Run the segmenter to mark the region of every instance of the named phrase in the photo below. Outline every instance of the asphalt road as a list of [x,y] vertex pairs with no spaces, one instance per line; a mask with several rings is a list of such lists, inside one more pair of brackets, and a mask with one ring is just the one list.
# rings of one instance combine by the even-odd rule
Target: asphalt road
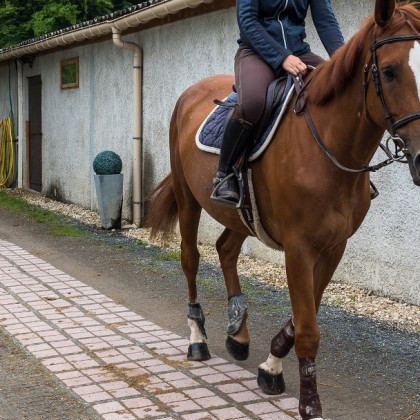
[[[386,324],[349,314],[331,306],[322,306],[319,317],[322,343],[318,360],[319,389],[325,417],[337,420],[420,420],[420,389],[419,334],[401,332]],[[81,228],[88,232],[86,237],[63,237],[50,234],[48,225],[33,222],[22,216],[9,213],[2,208],[0,202],[0,239],[14,243],[79,280],[90,285],[119,303],[163,327],[185,337],[189,335],[186,319],[187,297],[185,282],[178,260],[167,256],[164,250],[135,243],[119,234]],[[2,337],[0,380],[0,413],[17,405],[24,411],[32,410],[32,419],[54,419],[56,414],[36,413],[31,390],[23,385],[15,392],[4,392],[17,384],[3,381],[12,370],[14,379],[23,383],[37,382],[46,385],[47,389],[43,395],[43,405],[66,409],[73,414],[61,414],[63,419],[90,419],[89,410],[71,401],[59,384],[55,384],[42,367],[20,369],[24,355],[11,343]],[[263,284],[254,279],[243,278],[242,283],[249,300],[250,313],[249,324],[252,342],[248,361],[237,363],[255,373],[258,364],[266,359],[271,339],[291,313],[288,293]],[[201,303],[206,313],[206,324],[210,351],[226,359],[230,359],[224,347],[226,323],[227,300],[219,267],[203,264],[199,273],[199,289]],[[287,392],[297,398],[299,388],[296,358],[292,352],[284,364]]]

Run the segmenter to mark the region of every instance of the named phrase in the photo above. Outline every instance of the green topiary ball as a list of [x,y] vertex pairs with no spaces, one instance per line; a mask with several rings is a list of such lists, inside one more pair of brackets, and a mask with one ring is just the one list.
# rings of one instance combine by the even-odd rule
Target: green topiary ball
[[93,169],[97,175],[106,175],[119,174],[122,169],[122,163],[121,159],[119,155],[112,151],[106,151],[98,153],[94,159],[93,164]]

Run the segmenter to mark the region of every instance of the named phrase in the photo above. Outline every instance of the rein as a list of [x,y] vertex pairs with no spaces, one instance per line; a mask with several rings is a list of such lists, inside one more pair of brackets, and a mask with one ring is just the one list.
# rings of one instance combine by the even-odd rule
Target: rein
[[[420,36],[414,34],[389,37],[376,42],[374,31],[371,48],[371,57],[368,64],[364,65],[364,76],[363,89],[365,96],[365,104],[368,83],[369,65],[371,63],[372,77],[377,95],[380,101],[385,115],[385,119],[389,121],[391,126],[391,136],[387,139],[385,144],[379,143],[381,148],[387,156],[387,159],[375,165],[365,166],[360,169],[353,169],[340,164],[336,158],[328,149],[323,142],[318,132],[306,106],[306,102],[300,103],[303,93],[310,82],[305,84],[300,75],[293,78],[297,96],[294,108],[295,114],[303,113],[312,134],[316,142],[324,153],[339,169],[353,173],[374,172],[395,162],[407,163],[406,157],[408,153],[407,145],[401,137],[396,133],[398,129],[407,124],[420,118],[420,112],[411,113],[395,121],[391,117],[382,92],[382,87],[379,75],[376,50],[383,45],[396,42],[415,40],[419,40]],[[390,139],[394,142],[395,152],[391,152]]]

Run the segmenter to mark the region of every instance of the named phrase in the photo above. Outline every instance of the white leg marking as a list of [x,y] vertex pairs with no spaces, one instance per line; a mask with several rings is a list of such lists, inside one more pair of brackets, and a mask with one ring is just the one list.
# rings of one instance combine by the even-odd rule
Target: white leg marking
[[206,340],[204,336],[201,332],[197,324],[194,320],[188,319],[188,324],[191,330],[190,340],[190,344],[198,343],[202,343],[206,342]]
[[410,51],[409,56],[409,65],[413,72],[415,77],[417,88],[417,92],[419,96],[419,101],[420,99],[420,43],[416,40],[413,47]]
[[282,371],[282,358],[278,358],[274,356],[270,353],[266,361],[258,366],[266,372],[272,375],[277,375],[281,373]]

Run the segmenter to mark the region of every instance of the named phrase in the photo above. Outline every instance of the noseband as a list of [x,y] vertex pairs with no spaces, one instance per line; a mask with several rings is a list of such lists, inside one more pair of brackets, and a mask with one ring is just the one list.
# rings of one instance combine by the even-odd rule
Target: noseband
[[[388,157],[386,160],[375,165],[370,166],[366,166],[361,169],[352,169],[340,164],[324,144],[317,131],[310,115],[306,107],[306,103],[302,104],[301,100],[301,96],[307,86],[299,75],[294,81],[297,96],[294,111],[297,114],[303,113],[314,138],[321,149],[334,164],[339,168],[345,171],[354,173],[367,172],[374,172],[383,167],[395,162],[400,162],[407,163],[408,148],[404,140],[397,134],[397,130],[403,126],[415,120],[420,119],[420,111],[409,114],[395,121],[392,117],[389,111],[384,98],[379,73],[376,51],[383,45],[396,42],[400,42],[420,39],[420,35],[413,34],[390,37],[377,41],[375,33],[373,31],[371,50],[371,57],[368,63],[364,67],[364,73],[363,90],[366,103],[369,70],[372,69],[372,77],[377,95],[381,103],[385,115],[385,119],[389,121],[391,129],[391,135],[384,144],[380,143],[380,147]],[[396,147],[394,152],[390,150],[390,143],[391,139]]]

